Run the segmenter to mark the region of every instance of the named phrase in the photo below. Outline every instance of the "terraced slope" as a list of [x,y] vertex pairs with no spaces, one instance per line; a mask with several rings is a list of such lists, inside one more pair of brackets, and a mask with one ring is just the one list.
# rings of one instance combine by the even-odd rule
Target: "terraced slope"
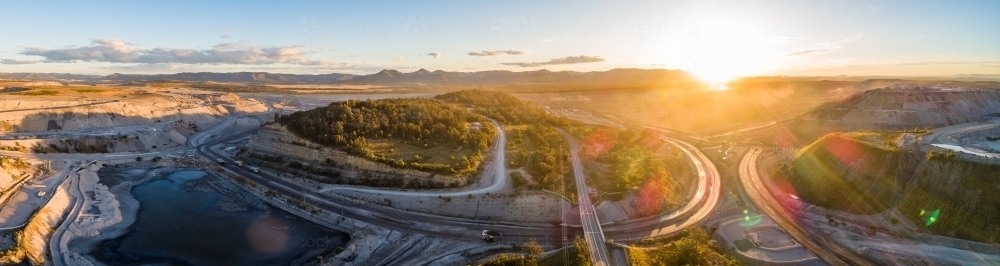
[[892,88],[877,89],[854,95],[834,105],[820,109],[804,119],[822,128],[850,131],[855,130],[898,130],[918,128],[947,126],[984,120],[986,116],[1000,113],[1000,91],[981,89],[954,89],[919,87],[899,85]]

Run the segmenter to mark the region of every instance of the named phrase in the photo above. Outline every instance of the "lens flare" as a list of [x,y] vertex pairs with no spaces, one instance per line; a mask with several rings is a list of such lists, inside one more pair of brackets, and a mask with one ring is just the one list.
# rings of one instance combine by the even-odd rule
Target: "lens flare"
[[927,223],[926,221],[925,227],[928,227],[935,223],[937,221],[940,214],[940,209],[936,209],[928,218]]

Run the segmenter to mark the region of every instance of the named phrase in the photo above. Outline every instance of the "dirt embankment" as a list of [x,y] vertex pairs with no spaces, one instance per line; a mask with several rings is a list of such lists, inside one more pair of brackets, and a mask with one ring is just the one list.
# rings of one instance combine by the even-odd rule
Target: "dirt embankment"
[[12,265],[27,261],[34,265],[43,265],[46,263],[49,239],[61,220],[64,213],[70,206],[72,202],[68,193],[68,183],[64,183],[64,185],[60,186],[46,205],[44,206],[29,220],[24,229],[15,234],[16,246],[0,255],[0,264],[7,265]]
[[1000,187],[1000,179],[996,178],[1000,170],[1000,162],[986,162],[971,155],[924,147],[895,148],[891,138],[886,138],[882,143],[864,139],[857,133],[838,133],[828,135],[797,152],[788,164],[772,171],[777,183],[806,201],[818,206],[857,213],[868,214],[897,210],[913,222],[936,234],[989,243],[1000,243],[1000,194],[995,193]]

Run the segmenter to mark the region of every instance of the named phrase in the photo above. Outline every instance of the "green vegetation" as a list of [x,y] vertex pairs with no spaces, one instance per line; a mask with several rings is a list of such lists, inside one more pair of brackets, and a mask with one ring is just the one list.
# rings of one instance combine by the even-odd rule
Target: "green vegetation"
[[455,104],[462,108],[467,108],[479,114],[496,120],[503,125],[508,132],[507,160],[509,169],[523,168],[528,176],[518,174],[513,176],[518,189],[525,187],[529,189],[544,189],[558,193],[569,198],[575,198],[575,182],[570,170],[568,144],[565,139],[554,127],[564,128],[573,133],[585,134],[590,128],[578,122],[564,118],[550,115],[543,109],[504,92],[485,90],[463,90],[435,96],[436,99]]
[[490,259],[481,266],[533,266],[538,265],[537,259],[543,252],[542,248],[538,245],[536,241],[532,239],[525,243],[523,250],[524,254],[523,255],[519,255],[507,253],[502,254]]
[[95,93],[102,92],[106,91],[106,89],[98,88],[82,88],[78,89],[74,89],[74,91],[76,91],[80,93]]
[[789,182],[801,199],[822,207],[842,210],[854,213],[869,214],[881,212],[895,204],[897,191],[896,176],[901,157],[893,156],[894,151],[885,146],[873,145],[886,142],[874,141],[869,134],[845,133],[833,133],[822,138],[797,152],[789,165],[773,175],[777,183]]
[[[99,136],[91,138],[83,137],[78,137],[74,139],[65,139],[59,140],[59,144],[54,144],[54,143],[46,145],[37,144],[31,148],[34,153],[86,153],[90,154],[95,153],[108,153],[112,151],[116,145],[115,140],[108,137]],[[122,135],[121,139],[124,141],[128,141],[126,137]]]
[[1000,193],[994,192],[1000,188],[1000,182],[997,178],[997,173],[1000,173],[1000,166],[943,158],[938,159],[928,159],[922,171],[916,173],[910,190],[902,196],[897,209],[915,223],[937,234],[988,243],[1000,243]]
[[473,172],[483,160],[485,152],[497,134],[496,130],[484,117],[470,113],[463,109],[431,99],[384,99],[362,101],[352,100],[333,103],[328,106],[281,116],[276,120],[299,137],[327,146],[339,148],[351,154],[396,167],[410,168],[435,173],[456,174]]
[[7,151],[27,152],[28,148],[24,146],[22,146],[19,142],[15,142],[15,146],[11,146],[0,144],[0,150]]
[[520,99],[510,94],[498,91],[486,90],[463,90],[439,95],[434,98],[447,102],[461,105],[475,112],[496,120],[504,125],[548,125],[563,128],[578,136],[586,133],[592,128],[579,122],[562,117],[550,115],[543,109],[535,105]]
[[588,245],[584,239],[579,236],[574,238],[574,245],[563,249],[556,253],[551,255],[543,260],[539,261],[537,265],[550,266],[591,266],[591,260],[588,251]]
[[59,92],[54,90],[30,90],[32,91],[20,92],[14,94],[33,96],[50,96],[59,94]]
[[434,98],[447,102],[461,104],[475,112],[494,119],[505,125],[513,125],[551,123],[561,119],[553,116],[550,116],[542,109],[509,94],[497,91],[481,90],[463,90],[439,95]]
[[719,248],[710,242],[709,236],[703,231],[697,228],[690,228],[683,231],[679,239],[667,244],[648,248],[628,248],[630,264],[636,266],[667,265],[740,265],[740,262],[731,257],[721,254]]
[[917,151],[897,150],[892,145],[879,145],[892,138],[894,134],[885,134],[881,141],[870,132],[830,134],[797,152],[790,166],[779,168],[771,174],[779,187],[788,184],[801,199],[819,206],[856,213],[869,214],[878,213],[894,207],[917,225],[937,234],[988,243],[1000,243],[1000,194],[994,193],[1000,186],[996,173],[1000,172],[1000,166],[962,160],[952,151],[932,150],[926,153]]
[[583,140],[584,150],[582,156],[587,162],[587,170],[593,183],[598,190],[609,195],[609,199],[616,200],[629,193],[635,193],[643,206],[640,210],[640,215],[650,215],[675,206],[681,201],[680,185],[668,170],[683,167],[672,162],[657,152],[665,144],[656,133],[648,131],[621,131],[608,128],[604,128],[594,132],[587,138]]
[[32,165],[25,161],[20,158],[4,157],[0,157],[0,168],[7,170],[15,170],[23,171],[27,169]]
[[[545,189],[565,195],[569,198],[575,198],[575,188],[572,182],[573,177],[565,178],[569,173],[569,156],[567,144],[564,137],[550,126],[533,124],[524,126],[515,126],[504,128],[508,131],[507,154],[507,161],[509,169],[516,169],[523,168],[529,176],[525,177],[518,172],[512,173],[516,188]],[[531,185],[526,179],[531,178]]]

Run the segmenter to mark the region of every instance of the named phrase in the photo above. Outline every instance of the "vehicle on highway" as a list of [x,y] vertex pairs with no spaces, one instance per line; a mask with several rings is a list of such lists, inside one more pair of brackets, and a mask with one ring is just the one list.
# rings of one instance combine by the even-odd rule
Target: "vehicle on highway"
[[257,167],[252,167],[251,170],[255,173],[259,173],[259,168]]
[[499,239],[502,235],[502,233],[497,231],[486,230],[482,230],[482,239],[485,241],[490,242],[494,242]]
[[237,166],[238,166],[242,167],[243,165],[243,161],[237,160],[236,162]]
[[225,165],[225,161],[221,159],[217,159],[217,163],[221,165]]

